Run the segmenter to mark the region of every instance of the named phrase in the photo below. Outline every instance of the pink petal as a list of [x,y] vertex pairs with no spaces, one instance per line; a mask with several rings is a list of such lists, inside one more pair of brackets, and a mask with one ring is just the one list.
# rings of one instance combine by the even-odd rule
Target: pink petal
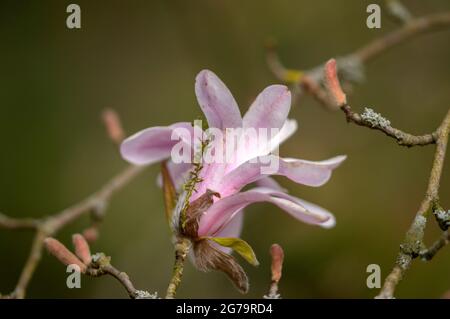
[[291,104],[291,94],[287,87],[282,85],[272,85],[263,90],[257,97],[243,118],[243,128],[254,128],[281,129],[287,118]]
[[[218,231],[215,235],[215,237],[220,237],[239,238],[241,234],[243,226],[243,217],[242,211],[238,211],[231,220]],[[221,246],[217,244],[215,244],[216,247],[226,253],[230,254],[233,250],[230,248]]]
[[267,188],[282,192],[286,192],[287,194],[287,190],[280,185],[275,179],[269,176],[266,176],[256,181],[256,184],[258,187]]
[[237,213],[250,204],[258,202],[269,202],[279,207],[297,219],[309,224],[321,225],[327,222],[332,216],[330,213],[322,209],[314,209],[310,211],[300,203],[298,199],[282,192],[277,191],[270,189],[260,188],[256,188],[248,191],[235,194],[225,198],[221,199],[214,203],[202,217],[200,221],[198,232],[200,236],[215,235],[223,227],[235,217]]
[[252,189],[252,190],[274,195],[283,199],[295,202],[300,205],[307,209],[308,211],[321,216],[328,220],[318,225],[324,228],[331,228],[335,226],[336,222],[335,218],[333,214],[327,210],[317,205],[296,197],[292,196],[288,194],[284,191],[280,191],[274,190],[270,188],[260,187]]
[[238,238],[241,234],[243,226],[243,211],[239,211],[234,214],[233,218],[232,218],[215,233],[215,237],[227,237]]
[[264,173],[264,169],[267,171],[270,162],[274,162],[278,161],[278,170],[271,172],[271,175],[283,175],[300,184],[317,187],[322,185],[328,181],[331,176],[332,170],[339,166],[346,158],[346,156],[339,156],[323,161],[316,161],[318,162],[297,159],[285,158],[284,159],[274,155],[268,155],[251,160],[241,165],[223,177],[221,184],[215,189],[224,196],[234,193],[238,191],[248,184],[256,181],[269,175]]
[[[290,137],[294,134],[298,127],[297,121],[293,119],[287,119],[281,128],[278,134],[274,136],[275,137],[271,140],[271,144],[272,148],[270,151],[272,151]],[[266,155],[267,153],[263,154],[258,154],[261,155]]]
[[207,119],[209,127],[213,127],[221,129],[242,127],[242,118],[237,104],[234,98],[224,83],[211,71],[207,70],[203,70],[196,76],[195,90],[198,102]]
[[[319,225],[322,227],[327,228],[331,228],[335,226],[336,222],[335,218],[330,212],[323,208],[317,205],[298,198],[296,198],[296,202],[297,201],[309,211],[317,211],[321,213],[330,215],[330,219],[323,223]],[[256,184],[258,188],[263,188],[270,189],[281,192],[287,193],[287,190],[280,185],[276,180],[271,177],[264,177],[257,181]]]
[[296,201],[310,211],[330,216],[330,218],[326,221],[324,223],[320,224],[321,227],[326,228],[331,228],[335,226],[336,224],[336,220],[333,214],[327,210],[317,205],[298,198],[296,198]]
[[121,144],[120,151],[123,158],[131,163],[138,165],[142,165],[154,163],[170,157],[171,151],[173,146],[180,142],[180,140],[172,140],[172,132],[176,129],[186,129],[192,137],[193,135],[193,128],[190,122],[179,122],[170,126],[162,127],[153,127],[145,129],[129,137]]
[[[291,119],[287,119],[283,125],[280,131],[276,135],[271,138],[269,131],[267,137],[268,138],[267,143],[259,143],[250,138],[246,137],[243,145],[239,145],[238,150],[236,156],[236,162],[229,166],[233,169],[255,157],[267,155],[275,150],[296,131],[298,126],[296,120]],[[263,136],[258,138],[264,138]]]

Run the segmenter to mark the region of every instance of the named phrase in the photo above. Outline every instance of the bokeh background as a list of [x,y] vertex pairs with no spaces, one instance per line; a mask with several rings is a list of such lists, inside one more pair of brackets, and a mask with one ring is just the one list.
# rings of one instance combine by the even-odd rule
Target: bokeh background
[[[369,30],[365,25],[367,5],[378,1],[349,0],[333,1],[281,0],[253,1],[76,1],[82,8],[82,30],[68,30],[65,25],[67,1],[3,1],[0,5],[0,137],[0,211],[16,217],[36,217],[51,214],[85,197],[126,166],[117,149],[106,137],[99,115],[106,106],[118,110],[129,134],[146,127],[194,119],[201,113],[194,96],[194,76],[203,68],[214,70],[231,89],[244,112],[252,100],[265,86],[278,82],[269,71],[265,62],[263,44],[267,36],[278,39],[280,55],[287,66],[304,69],[314,66],[331,57],[345,54],[396,27],[383,11],[381,30]],[[401,241],[424,194],[433,154],[433,147],[401,148],[378,132],[347,124],[341,114],[324,111],[312,98],[306,97],[292,107],[291,116],[299,121],[300,129],[280,150],[286,156],[318,160],[345,153],[349,159],[337,170],[328,184],[320,188],[299,186],[285,179],[278,179],[292,194],[324,206],[335,213],[338,224],[332,231],[301,224],[269,204],[252,205],[247,211],[243,236],[253,246],[261,264],[257,269],[243,263],[251,281],[251,291],[246,297],[261,297],[267,290],[270,278],[268,249],[274,241],[284,246],[286,257],[281,290],[284,298],[371,298],[377,291],[366,288],[367,264],[380,264],[384,278],[391,269]],[[394,125],[414,133],[430,132],[438,125],[450,105],[450,32],[444,31],[419,37],[384,54],[368,65],[366,82],[356,87],[350,101],[357,111],[369,105],[389,118]],[[140,288],[164,293],[171,273],[173,252],[163,210],[162,195],[155,182],[159,167],[155,165],[115,196],[102,226],[100,239],[93,245],[93,250],[107,252],[118,268],[127,272]],[[30,298],[122,298],[127,294],[112,278],[82,278],[82,289],[67,289],[65,268],[46,252],[27,293]],[[430,264],[417,261],[398,290],[399,297],[437,298],[450,289],[450,250],[444,249]],[[7,293],[13,289],[29,250],[32,233],[0,230],[0,292]],[[222,273],[200,273],[188,263],[178,297],[241,297]],[[448,0],[406,1],[414,14],[420,15],[450,9]],[[89,218],[84,218],[64,230],[57,238],[70,246],[70,235],[88,226]],[[450,207],[450,169],[446,161],[441,191],[442,205]],[[427,229],[426,239],[429,243],[440,234],[433,220]]]

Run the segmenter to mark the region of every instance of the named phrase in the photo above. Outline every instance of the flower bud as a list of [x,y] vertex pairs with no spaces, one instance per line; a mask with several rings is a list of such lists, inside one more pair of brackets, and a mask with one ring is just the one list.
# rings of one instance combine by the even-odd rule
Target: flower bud
[[336,59],[331,59],[326,63],[325,68],[325,85],[332,99],[336,106],[340,107],[347,104],[346,96],[341,87],[337,74]]
[[119,144],[122,142],[125,136],[121,123],[120,119],[117,113],[117,112],[112,109],[106,109],[102,114],[102,118],[105,124],[107,131],[109,137],[114,143]]
[[282,270],[284,257],[284,252],[281,246],[277,244],[273,244],[271,247],[270,252],[272,259],[271,271],[272,273],[272,282],[274,282],[278,283],[281,278],[282,274]]
[[91,258],[90,248],[88,243],[84,237],[80,234],[75,234],[72,236],[72,240],[75,248],[75,252],[76,254],[81,260],[84,264],[88,265],[90,264],[92,259]]
[[60,261],[66,265],[76,264],[75,265],[79,266],[81,271],[85,273],[86,265],[84,264],[71,252],[59,241],[50,237],[45,239],[44,243],[48,251]]

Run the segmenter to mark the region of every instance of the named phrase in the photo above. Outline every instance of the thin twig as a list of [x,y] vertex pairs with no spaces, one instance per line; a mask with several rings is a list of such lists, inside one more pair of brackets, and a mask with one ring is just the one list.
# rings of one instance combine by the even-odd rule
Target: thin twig
[[434,258],[434,257],[438,252],[441,249],[447,245],[450,241],[450,234],[447,230],[442,234],[441,238],[434,242],[429,248],[424,250],[420,252],[420,258],[425,261],[429,261]]
[[443,12],[413,19],[398,29],[369,43],[356,51],[353,55],[359,59],[362,63],[366,63],[389,49],[402,43],[414,37],[424,33],[435,31],[450,27],[450,12]]
[[[436,31],[450,27],[450,12],[443,12],[413,19],[401,27],[391,32],[372,41],[351,53],[346,55],[346,57],[356,59],[360,63],[365,64],[393,47],[405,42],[410,39],[424,33]],[[299,70],[288,69],[284,66],[276,52],[276,47],[274,43],[270,43],[270,45],[266,45],[267,53],[266,57],[269,68],[276,77],[281,81],[291,83],[296,79],[303,82],[302,74],[309,74],[314,73],[321,74],[320,66],[306,72]],[[293,74],[297,76],[290,76]]]
[[33,230],[37,228],[39,223],[38,220],[31,218],[24,218],[22,219],[12,218],[1,213],[0,214],[0,228],[4,228],[12,230]]
[[[322,86],[324,65],[318,66],[307,72],[298,71],[303,75],[296,81],[292,81],[286,76],[290,70],[284,67],[275,51],[273,46],[268,47],[267,60],[270,70],[282,81],[293,84],[303,89],[299,93],[305,92],[310,94],[329,110],[335,110],[340,107],[345,114],[348,121],[358,125],[381,131],[388,136],[394,138],[401,145],[410,146],[436,144],[436,150],[428,187],[425,197],[401,247],[395,266],[386,279],[378,298],[392,298],[396,287],[410,266],[413,259],[419,256],[423,243],[423,235],[426,224],[426,218],[431,206],[438,201],[438,192],[450,127],[450,109],[439,129],[432,133],[420,136],[416,136],[402,131],[391,126],[390,122],[372,110],[368,109],[362,114],[355,113],[347,103],[344,95],[345,102],[340,104],[333,103],[326,91]],[[389,49],[423,33],[439,30],[450,26],[450,12],[444,12],[418,18],[408,19],[404,25],[398,29],[373,41],[341,59],[340,68],[341,77],[345,80],[350,80],[346,77],[360,78],[362,66]],[[446,241],[442,240],[431,247],[430,253],[439,250]],[[336,92],[343,93],[339,85]]]
[[323,93],[327,95],[327,100],[331,107],[336,108],[340,108],[345,114],[347,121],[358,125],[383,132],[387,136],[394,138],[397,141],[399,145],[411,147],[412,146],[433,144],[437,141],[439,128],[433,133],[420,136],[413,135],[400,130],[392,126],[390,121],[378,113],[369,108],[365,108],[364,112],[361,114],[354,112],[348,104],[346,95],[342,90],[337,73],[337,64],[335,59],[330,59],[325,65],[324,87],[328,90]]
[[[398,29],[391,32],[372,41],[351,53],[339,59],[339,66],[340,78],[345,81],[350,81],[357,82],[363,80],[363,66],[386,51],[408,40],[421,34],[444,29],[450,27],[450,11],[448,12],[432,14],[427,16],[412,19]],[[336,110],[327,98],[325,93],[321,86],[324,65],[320,65],[309,70],[294,70],[285,67],[281,61],[277,53],[275,44],[266,45],[267,61],[269,68],[278,79],[289,84],[294,84],[296,88],[295,93],[299,95],[305,92],[311,95],[322,105],[328,109],[332,110]]]
[[144,170],[146,166],[133,166],[131,165],[115,176],[98,191],[84,200],[49,217],[33,220],[32,224],[29,219],[20,220],[20,219],[5,218],[1,219],[8,222],[0,223],[0,227],[14,229],[11,225],[15,226],[20,225],[22,226],[30,224],[35,225],[36,233],[30,252],[29,256],[23,268],[17,284],[14,290],[9,297],[21,299],[25,297],[28,285],[41,259],[43,246],[45,238],[54,235],[62,229],[80,217],[100,207],[105,207],[115,192],[121,189],[125,186]]
[[179,238],[175,245],[175,260],[174,264],[172,277],[168,286],[166,297],[167,299],[171,299],[175,298],[178,287],[181,282],[182,274],[183,276],[184,265],[186,258],[191,246],[190,240],[186,238]]
[[341,107],[341,108],[345,115],[348,122],[351,122],[357,125],[366,127],[383,132],[386,135],[395,139],[399,145],[410,147],[415,146],[422,146],[436,143],[438,135],[438,131],[428,134],[416,136],[391,126],[389,121],[381,116],[380,114],[374,112],[370,109],[368,109],[362,114],[354,112],[348,104]]
[[403,277],[411,265],[413,259],[419,256],[423,242],[424,230],[426,225],[426,221],[433,204],[439,200],[438,194],[443,167],[447,146],[450,127],[450,109],[437,132],[436,150],[426,193],[413,222],[408,231],[404,241],[400,246],[400,251],[397,257],[396,263],[392,271],[387,277],[383,286],[377,298],[393,298],[396,287]]
[[44,245],[44,241],[47,236],[45,232],[38,229],[34,238],[27,261],[25,263],[18,281],[14,290],[10,297],[17,299],[24,299],[28,285],[41,259]]
[[435,142],[437,146],[429,180],[427,191],[414,220],[405,237],[404,241],[400,246],[400,251],[397,258],[396,263],[392,271],[387,277],[380,293],[376,298],[393,298],[395,289],[415,258],[419,256],[423,245],[423,240],[428,214],[432,209],[440,226],[445,231],[448,227],[446,214],[438,202],[438,195],[450,128],[450,109],[435,133],[431,134],[431,139],[414,137],[391,127],[390,122],[379,114],[370,109],[366,109],[362,115],[353,112],[347,102],[347,98],[341,87],[337,74],[336,60],[332,59],[326,63],[324,72],[325,86],[330,97],[330,101],[341,108],[347,116],[347,120],[366,127],[375,128],[383,132],[387,135],[395,138],[400,142],[409,146],[418,145],[423,145],[427,142]]
[[108,274],[117,279],[120,284],[125,288],[130,298],[135,299],[153,299],[157,298],[156,294],[151,294],[147,291],[141,290],[136,289],[134,285],[127,274],[115,268],[110,262],[110,257],[109,257],[102,253],[97,253],[92,256],[92,263],[88,267],[85,274],[94,277],[99,277]]

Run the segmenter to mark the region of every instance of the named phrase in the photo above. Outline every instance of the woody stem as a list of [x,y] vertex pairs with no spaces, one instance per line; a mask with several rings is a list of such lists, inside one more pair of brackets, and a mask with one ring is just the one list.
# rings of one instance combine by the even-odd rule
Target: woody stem
[[174,264],[172,277],[168,286],[166,295],[166,299],[171,299],[175,298],[176,292],[178,287],[181,282],[182,277],[183,273],[185,260],[188,253],[191,247],[191,243],[189,239],[185,238],[179,238],[175,244],[175,260]]

